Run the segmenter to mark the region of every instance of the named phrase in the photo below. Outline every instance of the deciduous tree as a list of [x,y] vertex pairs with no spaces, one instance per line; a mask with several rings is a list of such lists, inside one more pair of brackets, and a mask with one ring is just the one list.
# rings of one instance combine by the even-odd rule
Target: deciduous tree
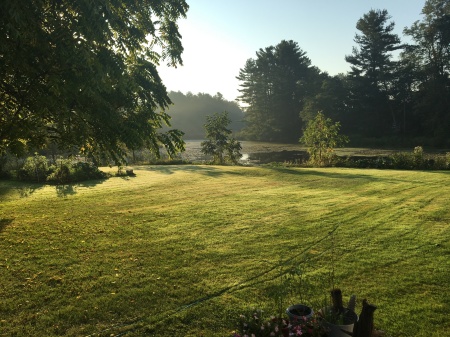
[[423,19],[414,23],[410,28],[406,28],[403,32],[412,38],[414,43],[408,47],[402,56],[403,61],[415,66],[414,90],[412,94],[415,114],[419,117],[424,130],[424,135],[435,138],[440,145],[444,145],[448,137],[450,123],[450,0],[427,0],[422,11]]
[[169,117],[164,110],[171,103],[157,70],[157,65],[163,60],[174,66],[182,63],[181,55],[183,50],[177,24],[178,19],[186,16],[188,6],[184,0],[145,0],[139,1],[121,0],[117,1],[59,0],[31,0],[27,1],[5,0],[0,2],[0,151],[18,152],[27,146],[41,146],[52,140],[64,148],[74,148],[91,155],[107,154],[118,162],[123,158],[123,147],[134,148],[146,146],[158,153],[161,143],[171,154],[183,148],[182,133],[174,129],[163,134],[158,131],[162,125],[169,123]]
[[322,112],[318,112],[315,118],[309,121],[305,130],[304,131],[302,136],[299,141],[303,144],[307,146],[307,150],[310,156],[310,161],[313,165],[324,166],[331,164],[334,154],[334,149],[337,147],[341,147],[348,143],[348,137],[343,135],[339,134],[340,127],[340,123],[338,122],[333,123],[331,119],[326,117]]
[[232,131],[227,127],[231,122],[226,111],[221,113],[215,113],[214,115],[206,117],[205,132],[206,130],[206,140],[201,143],[202,148],[201,150],[204,154],[213,156],[213,162],[222,165],[229,162],[237,164],[242,155],[240,152],[241,148],[241,143],[232,137],[231,138]]

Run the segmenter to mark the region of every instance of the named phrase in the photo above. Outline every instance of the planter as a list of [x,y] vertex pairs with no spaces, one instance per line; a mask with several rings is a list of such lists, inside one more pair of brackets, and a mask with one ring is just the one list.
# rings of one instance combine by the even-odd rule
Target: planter
[[333,316],[332,307],[325,307],[320,310],[320,313],[323,319],[322,321],[322,325],[326,331],[328,337],[348,337],[352,336],[354,325],[358,320],[357,314],[353,311],[345,307],[344,313],[340,315],[339,322],[330,321],[330,317]]
[[302,304],[297,304],[291,306],[286,309],[286,314],[288,315],[290,322],[295,324],[295,322],[303,321],[312,317],[314,313],[312,309],[312,308]]

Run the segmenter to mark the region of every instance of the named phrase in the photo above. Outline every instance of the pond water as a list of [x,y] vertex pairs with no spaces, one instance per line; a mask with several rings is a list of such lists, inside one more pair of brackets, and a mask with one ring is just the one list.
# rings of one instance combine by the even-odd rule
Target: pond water
[[[240,141],[242,147],[241,154],[243,155],[240,162],[245,165],[252,165],[263,164],[273,162],[301,162],[307,159],[308,157],[305,147],[299,144],[286,144],[246,141]],[[384,156],[390,155],[399,150],[387,149],[357,148],[339,148],[334,151],[339,156],[363,157]],[[186,151],[180,155],[183,160],[194,162],[205,162],[211,159],[201,153],[201,144],[202,140],[186,140]]]
[[[277,144],[262,142],[240,141],[242,148],[241,152],[243,156],[240,161],[243,164],[261,164],[273,162],[287,162],[302,161],[307,158],[307,153],[305,148],[298,144]],[[208,161],[210,158],[201,153],[201,144],[202,140],[188,140],[186,143],[186,151],[181,154],[181,158],[185,160],[195,162],[204,161]]]

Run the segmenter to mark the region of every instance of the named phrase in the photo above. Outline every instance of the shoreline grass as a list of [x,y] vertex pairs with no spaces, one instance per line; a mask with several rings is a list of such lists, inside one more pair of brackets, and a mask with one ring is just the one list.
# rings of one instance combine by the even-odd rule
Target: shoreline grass
[[450,172],[390,171],[331,168],[320,169],[252,167],[183,166],[147,166],[133,167],[136,177],[120,177],[74,185],[52,186],[0,181],[0,332],[6,336],[116,336],[229,336],[240,313],[256,306],[270,312],[277,310],[273,298],[269,295],[279,282],[279,276],[291,267],[299,267],[304,277],[294,288],[299,290],[287,296],[285,307],[302,299],[317,307],[331,287],[330,272],[334,269],[334,283],[348,296],[355,294],[376,304],[375,324],[392,336],[449,336],[450,270]]

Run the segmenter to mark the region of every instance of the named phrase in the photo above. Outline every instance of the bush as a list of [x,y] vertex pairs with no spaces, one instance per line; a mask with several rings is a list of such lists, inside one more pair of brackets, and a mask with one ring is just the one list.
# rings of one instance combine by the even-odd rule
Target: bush
[[49,168],[46,156],[41,156],[36,153],[33,157],[27,157],[22,168],[18,170],[18,179],[21,180],[36,182],[41,182],[45,181],[47,176],[49,172]]
[[392,160],[392,168],[397,169],[406,169],[406,170],[415,168],[415,160],[414,155],[410,154],[412,153],[399,152],[392,155],[390,157]]
[[333,149],[337,147],[342,147],[349,142],[348,136],[339,135],[340,127],[340,123],[338,122],[334,123],[330,118],[326,118],[320,111],[314,119],[309,121],[307,127],[304,131],[302,137],[298,140],[307,146],[307,151],[310,156],[309,162],[314,166],[333,166],[337,164],[338,161]]
[[47,158],[44,156],[35,155],[35,156],[27,158],[22,168],[17,171],[17,177],[19,180],[35,182],[45,182],[59,184],[64,184],[96,179],[103,179],[107,177],[107,174],[101,171],[91,163],[82,162],[78,162],[68,159],[58,159],[54,165],[48,166]]
[[446,170],[450,169],[450,153],[443,155],[436,154],[434,155],[425,155],[422,147],[419,146],[414,148],[414,152],[399,152],[386,157],[340,157],[335,166],[341,167],[358,168],[392,169],[409,170]]
[[50,168],[50,172],[51,172],[47,177],[47,182],[52,182],[60,184],[65,184],[71,182],[72,168],[72,164],[71,160],[65,159],[59,159],[61,160],[57,160],[56,165],[52,165]]
[[72,181],[76,182],[81,181],[97,179],[103,179],[107,177],[107,174],[99,170],[96,166],[91,163],[83,162],[76,162],[76,163],[72,165],[73,171],[71,171]]

